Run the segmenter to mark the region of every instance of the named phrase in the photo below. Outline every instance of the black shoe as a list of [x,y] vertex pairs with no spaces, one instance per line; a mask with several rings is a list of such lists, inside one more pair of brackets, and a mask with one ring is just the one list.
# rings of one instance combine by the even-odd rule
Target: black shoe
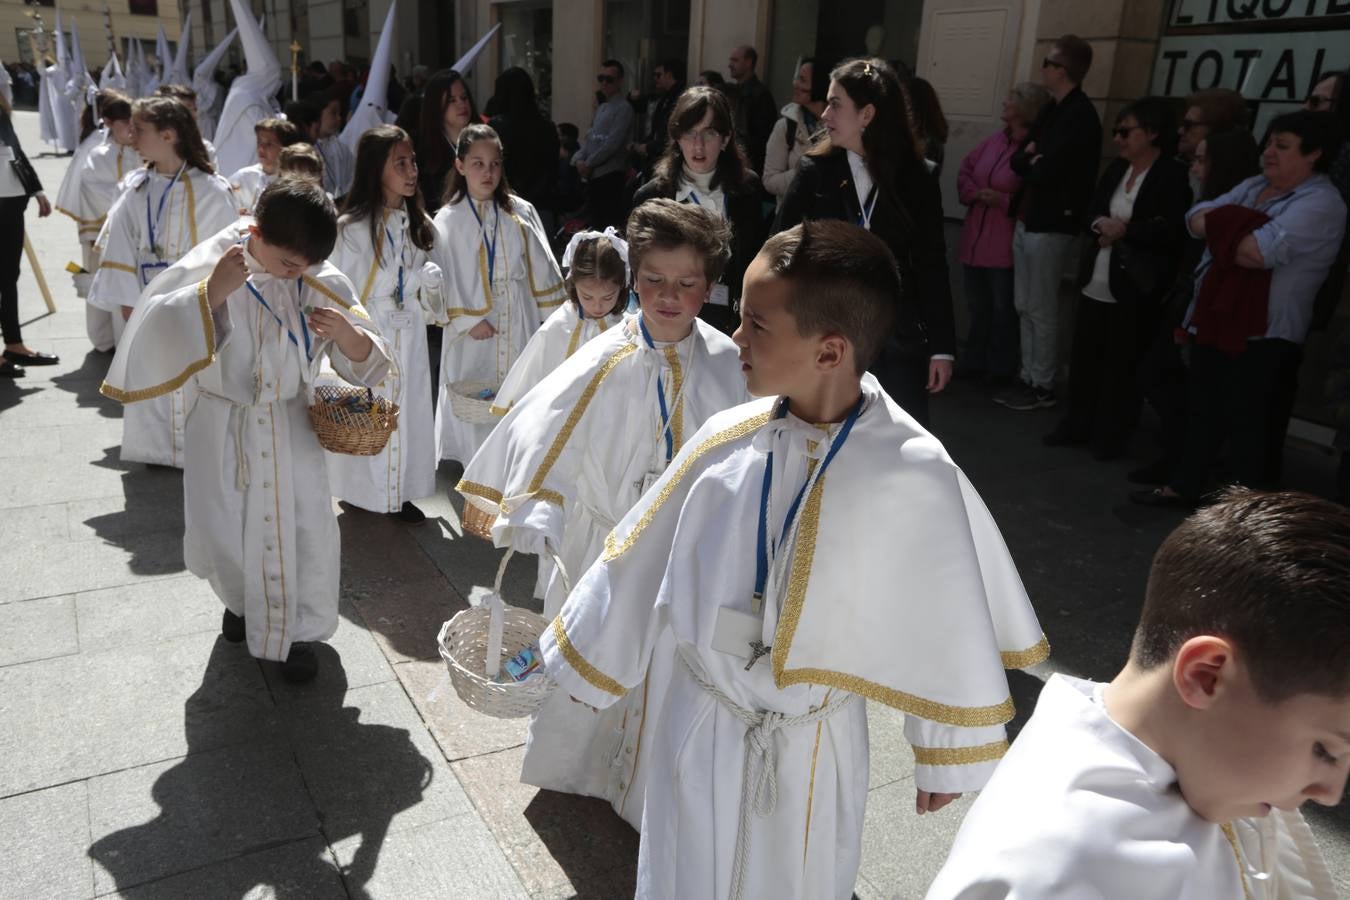
[[295,642],[291,646],[287,659],[281,666],[283,678],[288,682],[294,684],[302,684],[310,682],[316,677],[318,669],[318,659],[312,645],[306,642]]
[[424,522],[426,517],[423,511],[415,505],[409,501],[405,501],[402,506],[399,512],[391,514],[407,524],[420,524]]
[[228,642],[239,643],[245,640],[246,635],[245,618],[237,615],[228,609],[223,612],[221,634]]
[[7,359],[4,359],[0,361],[0,378],[8,378],[13,379],[25,377],[26,373],[25,369],[21,366]]
[[1171,476],[1170,467],[1166,459],[1160,459],[1149,465],[1129,472],[1126,479],[1131,483],[1146,485],[1163,485],[1169,482]]
[[3,355],[5,359],[22,366],[33,366],[54,365],[59,363],[59,357],[54,355],[40,352],[35,352],[31,354],[27,354],[16,351],[4,350]]

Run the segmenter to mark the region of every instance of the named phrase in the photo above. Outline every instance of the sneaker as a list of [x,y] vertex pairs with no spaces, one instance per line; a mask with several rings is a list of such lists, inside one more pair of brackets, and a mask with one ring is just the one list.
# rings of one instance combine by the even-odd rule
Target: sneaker
[[1009,407],[1011,403],[1021,402],[1031,397],[1034,392],[1030,386],[1021,380],[1017,380],[1003,390],[999,392],[992,398],[995,403]]
[[310,682],[316,677],[318,669],[318,658],[311,644],[307,642],[294,642],[291,647],[287,658],[281,667],[283,678],[288,682],[295,684],[302,684]]
[[1031,387],[1020,383],[997,397],[995,401],[1010,409],[1020,411],[1027,411],[1055,406],[1057,402],[1055,395],[1052,390]]
[[222,619],[221,633],[225,640],[232,643],[240,643],[246,639],[245,618],[237,615],[228,609],[225,609]]

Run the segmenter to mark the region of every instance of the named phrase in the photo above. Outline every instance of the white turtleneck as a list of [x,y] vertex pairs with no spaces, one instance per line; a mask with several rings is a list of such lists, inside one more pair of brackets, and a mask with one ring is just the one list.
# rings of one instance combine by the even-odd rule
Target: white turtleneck
[[686,167],[683,172],[680,186],[675,199],[681,202],[693,202],[726,218],[725,196],[720,186],[714,188],[711,183],[716,173],[715,170],[705,174],[694,173]]

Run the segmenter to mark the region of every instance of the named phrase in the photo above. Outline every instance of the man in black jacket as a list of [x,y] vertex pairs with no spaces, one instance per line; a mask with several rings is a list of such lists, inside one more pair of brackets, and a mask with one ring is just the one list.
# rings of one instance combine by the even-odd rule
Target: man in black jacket
[[664,154],[669,143],[668,127],[670,115],[680,95],[685,90],[685,65],[683,61],[672,58],[656,64],[653,70],[653,80],[656,93],[652,96],[642,98],[643,105],[650,104],[647,130],[642,139],[630,145],[630,150],[640,159],[645,181],[651,177],[656,164]]
[[1092,63],[1092,48],[1076,35],[1065,35],[1055,42],[1042,62],[1042,82],[1053,98],[1030,131],[1027,144],[1011,158],[1011,167],[1024,181],[1013,205],[1021,212],[1013,240],[1015,306],[1021,323],[1021,382],[994,399],[1010,409],[1029,410],[1055,405],[1054,383],[1058,365],[1059,286],[1092,197],[1102,145],[1102,130],[1097,111],[1080,86]]
[[728,71],[735,84],[735,119],[737,136],[756,174],[762,175],[767,143],[779,115],[779,109],[767,87],[756,77],[757,51],[751,46],[741,46],[734,49],[729,58]]

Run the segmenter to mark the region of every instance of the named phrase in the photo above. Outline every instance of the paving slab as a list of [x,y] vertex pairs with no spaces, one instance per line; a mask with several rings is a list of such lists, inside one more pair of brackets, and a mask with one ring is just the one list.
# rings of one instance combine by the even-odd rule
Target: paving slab
[[73,593],[135,583],[143,579],[174,576],[184,571],[182,556],[182,536],[168,531],[127,536],[124,546],[100,541],[86,541],[77,543],[40,541],[24,537],[0,543],[0,568],[7,572],[0,584],[0,604],[20,600]]
[[93,867],[86,853],[90,834],[87,789],[83,781],[0,799],[0,900],[33,900],[37,898],[85,899],[93,896]]
[[339,619],[336,634],[326,642],[315,647],[320,663],[318,676],[309,684],[297,685],[286,682],[282,677],[280,664],[260,661],[259,666],[275,702],[279,705],[308,701],[318,694],[331,693],[342,695],[352,688],[395,681],[395,675],[354,607],[344,601],[339,604]]
[[0,606],[0,667],[33,661],[72,655],[80,651],[73,597],[67,596],[16,602]]
[[458,699],[450,682],[445,664],[438,660],[434,662],[415,661],[397,665],[394,670],[446,758],[451,762],[522,746],[526,737],[528,718],[504,719],[488,716],[472,709]]
[[914,786],[912,780],[902,780],[869,792],[862,846],[862,876],[856,891],[860,900],[921,900],[946,857],[964,816],[974,797],[964,797],[940,811],[920,816],[914,812]]
[[230,900],[311,900],[315,898],[343,898],[347,896],[339,871],[323,838],[308,838],[251,853],[170,877],[112,895],[125,900]]
[[92,652],[113,647],[160,643],[171,638],[198,633],[217,633],[220,628],[223,606],[206,581],[188,573],[158,580],[139,580],[119,587],[88,591],[73,595],[83,647]]
[[388,660],[395,664],[415,660],[438,660],[439,656],[436,638],[441,624],[469,606],[433,566],[431,575],[388,588],[351,587],[344,590],[345,597],[358,612]]

